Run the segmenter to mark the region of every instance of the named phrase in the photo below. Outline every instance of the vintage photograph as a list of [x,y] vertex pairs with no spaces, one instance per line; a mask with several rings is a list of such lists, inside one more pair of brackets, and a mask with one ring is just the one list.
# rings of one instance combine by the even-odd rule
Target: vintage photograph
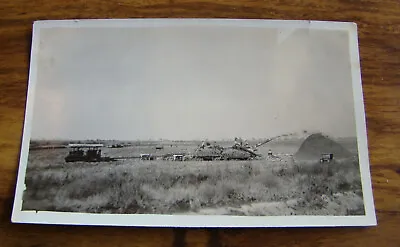
[[154,216],[171,215],[178,217],[203,216],[228,216],[258,217],[283,216],[295,226],[295,216],[358,216],[371,218],[363,223],[374,224],[375,217],[373,207],[359,66],[356,27],[351,23],[314,22],[249,20],[149,20],[44,21],[35,23],[27,107],[18,181],[14,214],[47,212],[88,214],[92,217],[104,215]]

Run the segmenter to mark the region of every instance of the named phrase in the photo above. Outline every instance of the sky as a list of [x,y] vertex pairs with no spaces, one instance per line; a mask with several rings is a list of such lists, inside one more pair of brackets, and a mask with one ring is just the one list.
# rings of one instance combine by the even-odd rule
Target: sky
[[201,26],[197,27],[121,28],[50,28],[41,30],[39,50],[37,56],[38,68],[35,94],[31,138],[36,139],[118,139],[125,140],[158,139],[188,140],[199,139],[229,139],[238,136],[245,138],[265,138],[282,134],[301,131],[320,132],[336,137],[356,136],[349,52],[348,35],[345,31],[331,31],[300,29],[289,30],[254,27],[222,27]]

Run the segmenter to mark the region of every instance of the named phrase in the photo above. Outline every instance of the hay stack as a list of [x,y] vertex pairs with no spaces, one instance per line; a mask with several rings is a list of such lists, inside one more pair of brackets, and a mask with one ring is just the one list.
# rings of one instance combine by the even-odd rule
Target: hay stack
[[351,158],[353,156],[350,151],[349,151],[340,144],[332,140],[328,137],[321,134],[322,133],[317,133],[309,136],[302,144],[298,150],[295,154],[293,158],[294,158],[295,162],[308,163],[312,163],[319,162],[322,154],[327,154],[332,153],[334,158],[335,159],[339,160]]

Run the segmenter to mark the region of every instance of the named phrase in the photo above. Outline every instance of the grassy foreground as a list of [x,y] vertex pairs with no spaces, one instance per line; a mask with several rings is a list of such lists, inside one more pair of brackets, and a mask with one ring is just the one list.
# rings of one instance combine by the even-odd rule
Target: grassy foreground
[[[358,163],[353,161],[325,166],[318,164],[301,167],[290,164],[273,164],[266,160],[260,161],[228,162],[223,161],[213,162],[200,162],[196,161],[180,162],[138,161],[131,161],[96,164],[77,163],[72,166],[28,169],[26,179],[27,192],[25,192],[23,209],[28,210],[42,210],[76,212],[107,213],[145,213],[168,214],[191,212],[198,212],[205,208],[238,207],[242,205],[263,202],[282,202],[290,210],[277,209],[273,213],[260,210],[256,212],[242,212],[241,215],[300,215],[311,214],[334,215],[351,215],[364,214],[361,184]],[[292,201],[290,205],[285,202]]]

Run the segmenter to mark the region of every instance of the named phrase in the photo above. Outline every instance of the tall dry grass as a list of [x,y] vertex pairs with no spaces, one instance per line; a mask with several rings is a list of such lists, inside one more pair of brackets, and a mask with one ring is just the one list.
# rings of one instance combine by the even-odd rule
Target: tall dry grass
[[282,180],[272,174],[263,162],[241,162],[237,163],[225,162],[186,162],[182,163],[149,161],[151,162],[135,162],[127,164],[102,166],[98,165],[70,167],[65,169],[47,169],[28,171],[26,179],[27,193],[26,200],[42,200],[47,203],[42,210],[121,213],[170,213],[186,211],[195,211],[202,207],[233,205],[239,205],[247,202],[273,200],[279,192]]
[[332,198],[335,194],[350,191],[361,193],[361,183],[359,174],[358,163],[343,163],[325,167],[320,164],[315,164],[311,166],[292,166],[285,168],[262,161],[226,162],[228,161],[210,162],[189,161],[185,162],[133,161],[126,163],[79,164],[75,166],[59,167],[47,167],[27,171],[26,181],[27,191],[25,196],[24,209],[49,210],[75,212],[110,213],[160,213],[164,214],[186,212],[190,211],[195,212],[202,208],[213,207],[236,206],[255,202],[284,201],[295,198],[299,201],[296,205],[298,212],[311,213],[310,209],[318,209],[326,207],[323,199],[325,195]]
[[[302,166],[294,166],[291,170],[292,173],[296,173],[295,182],[301,195],[297,205],[302,214],[311,214],[321,209],[328,208],[331,202],[336,199],[338,204],[352,204],[345,212],[346,215],[361,215],[365,214],[363,199],[361,177],[358,160],[354,158],[338,162],[323,164],[315,163],[317,164]],[[337,198],[344,194],[349,195],[347,194],[352,193],[347,197],[352,198],[353,202],[344,202]]]

